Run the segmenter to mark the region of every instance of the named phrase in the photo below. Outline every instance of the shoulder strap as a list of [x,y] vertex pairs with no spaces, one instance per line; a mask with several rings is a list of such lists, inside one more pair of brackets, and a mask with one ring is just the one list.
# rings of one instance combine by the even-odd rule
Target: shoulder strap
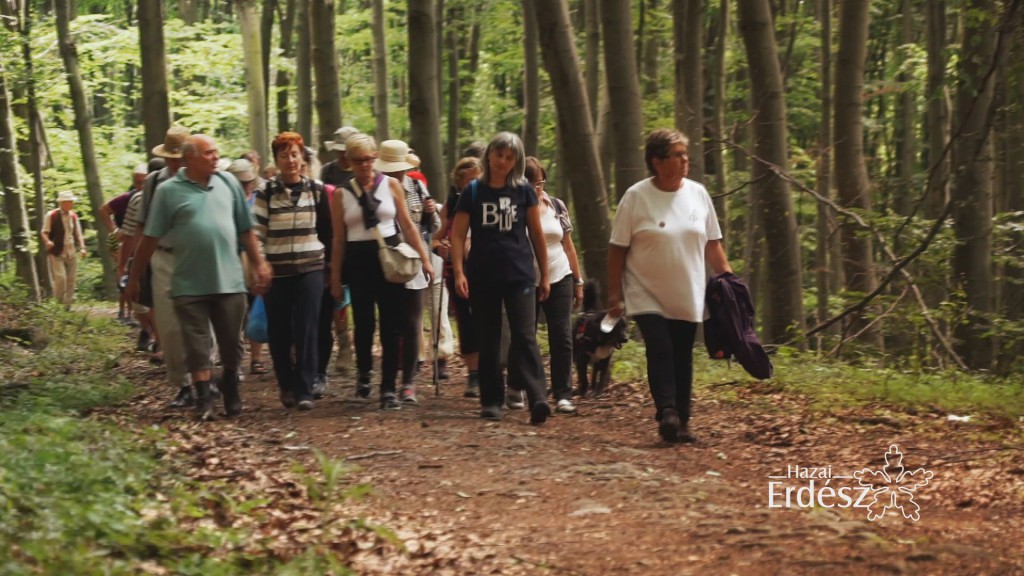
[[560,216],[566,212],[567,208],[564,203],[564,202],[557,198],[551,197],[553,203],[556,211],[556,215]]
[[478,180],[474,179],[470,184],[471,188],[471,199],[474,205],[476,202],[477,196]]

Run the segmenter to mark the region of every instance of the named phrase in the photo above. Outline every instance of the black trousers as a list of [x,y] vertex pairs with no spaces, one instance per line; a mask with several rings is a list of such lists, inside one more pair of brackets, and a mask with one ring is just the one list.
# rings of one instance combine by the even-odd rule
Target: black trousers
[[692,351],[697,327],[696,323],[680,320],[671,320],[657,314],[640,314],[632,317],[641,331],[645,343],[649,386],[656,408],[656,417],[660,419],[660,415],[665,408],[676,408],[683,423],[688,422],[690,415],[693,374],[693,358]]
[[325,287],[323,293],[318,321],[317,334],[318,359],[317,364],[317,375],[326,375],[333,347],[334,341],[333,319],[335,310],[335,301],[331,294],[329,289]]
[[423,296],[425,289],[413,290],[405,288],[403,292],[403,301],[400,331],[402,352],[401,363],[403,386],[412,385],[418,370],[419,356],[422,334]]
[[404,285],[388,282],[384,277],[378,254],[378,245],[376,241],[350,241],[346,244],[344,262],[344,283],[348,284],[350,289],[357,367],[360,375],[369,373],[373,368],[372,348],[374,333],[376,329],[376,313],[380,319],[380,338],[382,350],[382,367],[381,394],[393,394],[396,390],[395,385],[399,362],[400,319],[402,315]]
[[479,371],[480,381],[480,398],[482,407],[497,407],[503,405],[505,390],[500,371],[500,353],[502,304],[504,304],[510,330],[510,359],[508,367],[510,378],[522,383],[531,406],[546,399],[544,370],[536,337],[536,290],[532,283],[524,284],[470,283],[470,298],[480,349]]
[[[551,393],[556,401],[564,399],[571,400],[572,394],[571,382],[573,345],[572,324],[572,302],[574,294],[574,283],[572,275],[567,276],[551,285],[548,299],[543,302],[536,301],[535,323],[533,327],[535,334],[541,309],[543,310],[548,328],[548,337],[550,353],[550,365]],[[524,386],[512,372],[509,376],[509,387],[521,390]],[[516,365],[519,361],[511,347],[509,348],[508,366]]]
[[[290,391],[298,401],[312,399],[312,386],[317,368],[317,327],[324,288],[324,274],[323,269],[298,275],[273,278],[270,289],[264,299],[267,314],[269,348],[279,386],[283,390]],[[292,347],[295,351],[294,363],[292,359]]]
[[456,291],[453,278],[450,275],[446,277],[446,281],[450,299],[454,308],[459,332],[459,339],[460,353],[463,355],[471,354],[479,352],[479,343],[476,337],[476,329],[471,307],[470,300],[462,298]]

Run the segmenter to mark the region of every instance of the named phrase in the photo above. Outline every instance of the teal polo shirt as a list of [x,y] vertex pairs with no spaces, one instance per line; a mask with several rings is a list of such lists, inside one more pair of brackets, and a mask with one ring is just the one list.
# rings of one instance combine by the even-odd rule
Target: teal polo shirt
[[246,203],[244,193],[236,179],[227,173],[217,172],[211,176],[207,187],[186,178],[186,169],[182,167],[174,177],[159,185],[144,230],[145,235],[159,238],[166,236],[172,241],[175,262],[170,291],[170,297],[197,296],[216,294],[247,293],[239,252],[238,236],[255,225]]

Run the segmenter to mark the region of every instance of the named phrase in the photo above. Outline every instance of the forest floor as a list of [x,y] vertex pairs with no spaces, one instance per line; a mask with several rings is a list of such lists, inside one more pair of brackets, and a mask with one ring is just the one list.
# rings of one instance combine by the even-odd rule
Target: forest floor
[[[776,383],[750,381],[737,366],[729,370],[738,381],[708,384],[698,366],[692,425],[697,443],[672,446],[659,440],[645,383],[615,381],[604,398],[580,401],[577,415],[553,415],[544,426],[531,426],[525,411],[506,411],[502,422],[481,421],[476,399],[462,398],[464,372],[458,364],[435,397],[427,368],[419,380],[421,405],[390,413],[377,410],[377,390],[369,401],[354,397],[352,380],[332,374],[328,396],[307,413],[282,409],[272,375],[247,377],[241,388],[246,408],[242,417],[199,423],[188,413],[165,408],[170,397],[159,368],[150,366],[141,354],[124,354],[115,369],[135,383],[139,394],[125,405],[95,411],[92,415],[136,428],[155,427],[166,433],[164,458],[183,475],[225,491],[225,498],[207,498],[208,517],[196,522],[251,527],[258,538],[248,545],[285,559],[312,549],[337,556],[357,574],[673,574],[883,573],[1024,574],[1024,457],[1024,425],[1018,420],[981,417],[959,423],[937,410],[895,410],[879,405],[829,409]],[[860,497],[853,471],[883,468],[890,445],[898,445],[908,469],[923,468],[934,476],[911,493],[921,512],[917,522],[890,508],[874,521],[868,520],[870,496],[855,506],[821,487]],[[811,484],[797,472],[814,467],[817,505],[807,503],[807,490],[792,492],[787,508],[785,490]],[[897,500],[910,513],[909,492],[898,492]]]

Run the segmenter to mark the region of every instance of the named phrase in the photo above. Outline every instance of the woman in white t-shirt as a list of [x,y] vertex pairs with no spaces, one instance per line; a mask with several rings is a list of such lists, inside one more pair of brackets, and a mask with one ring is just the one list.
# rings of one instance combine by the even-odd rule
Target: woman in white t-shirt
[[645,161],[652,176],[630,187],[620,201],[611,233],[608,262],[608,314],[619,317],[625,311],[637,324],[645,341],[649,383],[661,437],[668,442],[694,442],[689,426],[693,371],[692,350],[697,326],[704,318],[705,265],[709,265],[714,273],[732,272],[721,242],[722,235],[710,196],[702,185],[687,178],[689,162],[687,138],[680,131],[660,129],[649,134],[645,147]]

